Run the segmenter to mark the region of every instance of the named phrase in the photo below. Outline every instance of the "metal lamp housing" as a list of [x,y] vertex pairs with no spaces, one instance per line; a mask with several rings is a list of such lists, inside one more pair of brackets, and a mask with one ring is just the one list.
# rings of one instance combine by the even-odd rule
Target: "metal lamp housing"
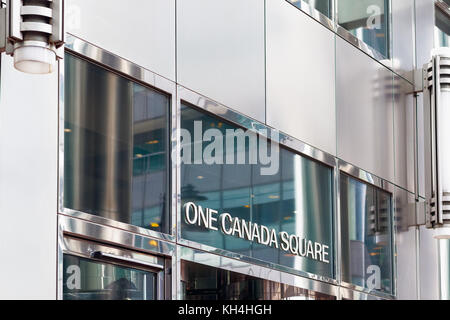
[[17,70],[28,73],[35,74],[44,74],[51,73],[54,69],[55,62],[63,56],[58,52],[64,43],[63,16],[64,0],[8,0],[5,10],[6,38],[4,51],[14,57],[14,65]]

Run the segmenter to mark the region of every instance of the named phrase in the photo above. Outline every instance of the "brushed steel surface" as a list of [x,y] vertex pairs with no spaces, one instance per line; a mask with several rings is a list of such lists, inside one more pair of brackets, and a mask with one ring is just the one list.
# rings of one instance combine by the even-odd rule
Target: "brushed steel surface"
[[310,18],[285,1],[267,1],[266,6],[267,58],[267,124],[280,130],[304,142],[312,145],[332,155],[336,155],[335,79],[334,33],[317,23],[312,23]]

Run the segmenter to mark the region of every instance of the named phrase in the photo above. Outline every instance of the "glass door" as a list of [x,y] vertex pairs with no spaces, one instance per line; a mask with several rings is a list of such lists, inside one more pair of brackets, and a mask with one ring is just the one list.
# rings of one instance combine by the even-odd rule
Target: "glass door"
[[106,246],[92,242],[69,237],[65,237],[62,261],[62,284],[61,288],[63,300],[153,300],[164,299],[165,295],[164,288],[165,262],[164,258],[137,252]]

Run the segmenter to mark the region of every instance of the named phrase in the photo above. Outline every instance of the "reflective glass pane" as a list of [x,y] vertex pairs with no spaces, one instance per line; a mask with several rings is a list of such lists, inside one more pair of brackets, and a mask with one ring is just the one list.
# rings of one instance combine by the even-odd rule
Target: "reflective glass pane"
[[450,8],[450,0],[446,0],[442,1],[436,3],[435,18],[435,47],[450,47],[450,20],[449,16]]
[[332,17],[332,1],[334,0],[288,0],[286,1],[290,2],[299,8],[301,8],[302,2],[306,3],[320,12],[324,15],[331,19]]
[[[260,153],[263,149],[261,140],[249,138],[244,140],[245,144],[239,144],[237,139],[231,139],[236,144],[230,143],[229,136],[241,129],[216,117],[185,105],[182,105],[181,126],[187,133],[182,140],[182,156],[187,158],[181,162],[181,193],[182,205],[192,202],[201,207],[216,210],[224,217],[223,213],[227,213],[234,219],[247,225],[233,224],[233,234],[227,234],[218,230],[205,229],[195,224],[189,224],[182,218],[182,238],[237,253],[263,261],[331,278],[334,276],[333,233],[333,169],[283,148],[270,152],[272,172],[268,173],[261,169],[269,167],[260,159],[254,163],[250,162],[251,149],[256,145],[251,141],[258,141]],[[274,242],[269,245],[263,243],[254,234],[273,231]],[[211,139],[205,138],[213,133],[219,146],[212,154],[217,161],[210,164]],[[289,236],[289,249],[283,250],[282,232]],[[196,163],[195,153],[200,153],[200,160]],[[252,233],[250,241],[246,235]],[[268,230],[261,230],[263,225]],[[218,219],[216,226],[221,225]]]
[[389,23],[390,17],[389,0],[337,0],[338,6],[338,24],[359,39],[377,51],[386,58],[390,58],[390,40],[389,31],[390,27]]
[[156,292],[157,275],[154,273],[101,262],[70,255],[64,255],[63,264],[64,273],[63,280],[63,300],[156,300]]
[[138,84],[94,64],[69,54],[65,55],[65,112],[64,145],[64,207],[161,232],[168,232],[169,225],[168,204],[169,191],[168,178],[168,124],[169,98],[161,93]]
[[208,266],[182,260],[181,267],[182,299],[187,300],[335,300],[336,297],[308,290],[250,276]]
[[346,282],[366,288],[393,294],[393,261],[391,217],[392,213],[391,194],[343,174],[341,174],[341,186],[340,190],[341,198],[341,225],[342,247],[342,279]]

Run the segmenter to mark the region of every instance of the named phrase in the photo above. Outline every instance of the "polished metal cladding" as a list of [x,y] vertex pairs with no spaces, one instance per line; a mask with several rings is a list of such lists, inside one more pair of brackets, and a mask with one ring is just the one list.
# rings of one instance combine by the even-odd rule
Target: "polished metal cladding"
[[389,181],[394,181],[393,91],[393,73],[384,66],[355,49],[347,42],[337,36],[336,41],[336,104],[337,126],[337,157],[343,160]]
[[256,0],[243,1],[239,0],[218,1],[202,0],[181,1],[177,0],[177,56],[177,83],[189,88],[261,122],[265,122],[265,64],[264,1]]

